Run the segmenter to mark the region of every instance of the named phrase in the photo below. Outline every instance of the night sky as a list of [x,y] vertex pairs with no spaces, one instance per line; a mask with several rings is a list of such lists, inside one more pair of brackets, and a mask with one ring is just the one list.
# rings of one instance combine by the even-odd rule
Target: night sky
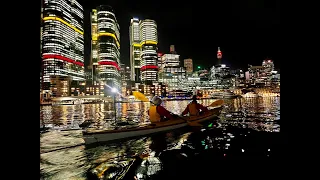
[[84,6],[85,12],[85,61],[88,61],[90,56],[90,35],[91,37],[89,16],[91,9],[99,5],[109,5],[113,7],[117,19],[120,26],[121,62],[129,66],[129,32],[130,18],[135,17],[142,19],[152,19],[156,21],[158,26],[159,51],[165,53],[169,53],[169,46],[174,44],[181,61],[186,58],[192,58],[195,67],[199,65],[207,69],[217,64],[216,52],[219,45],[223,54],[222,62],[233,68],[242,68],[247,69],[248,64],[257,65],[261,65],[262,61],[267,58],[273,60],[276,68],[280,68],[280,57],[279,53],[280,35],[280,1],[274,0],[240,0],[206,1],[200,0],[196,1],[142,0],[78,0]]

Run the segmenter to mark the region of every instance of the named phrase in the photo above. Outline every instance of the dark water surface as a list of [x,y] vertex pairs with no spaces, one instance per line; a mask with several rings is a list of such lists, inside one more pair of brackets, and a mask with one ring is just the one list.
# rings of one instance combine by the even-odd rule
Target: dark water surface
[[[203,123],[204,127],[188,127],[169,132],[96,146],[90,147],[84,145],[80,124],[89,120],[93,122],[91,126],[98,129],[114,127],[114,110],[112,103],[100,104],[67,105],[55,106],[40,106],[40,178],[45,179],[211,179],[218,176],[226,178],[231,175],[242,176],[251,176],[252,172],[263,174],[267,172],[273,174],[281,156],[281,146],[284,140],[280,135],[280,97],[261,97],[259,98],[241,98],[225,100],[225,106],[219,118]],[[118,103],[116,108],[118,123],[124,121],[133,124],[141,124],[148,123],[148,117],[146,112],[150,103]],[[163,104],[171,111],[178,114],[182,112],[189,101],[168,101]],[[208,105],[215,100],[201,100],[201,104]],[[262,168],[261,164],[272,164],[266,168]]]

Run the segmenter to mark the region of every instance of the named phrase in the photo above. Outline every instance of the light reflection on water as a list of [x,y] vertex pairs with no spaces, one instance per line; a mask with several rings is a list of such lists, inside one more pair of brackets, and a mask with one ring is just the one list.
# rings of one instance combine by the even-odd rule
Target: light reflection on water
[[[138,138],[116,143],[103,145],[91,148],[86,148],[82,136],[81,130],[70,130],[73,129],[80,129],[79,125],[87,120],[91,120],[95,123],[91,125],[96,128],[110,128],[114,119],[114,110],[112,102],[104,104],[61,105],[57,106],[44,106],[40,107],[40,128],[44,127],[48,128],[48,132],[41,133],[40,138],[40,147],[41,157],[40,166],[41,174],[44,179],[89,179],[88,172],[95,175],[99,174],[95,169],[110,167],[102,175],[106,177],[126,177],[126,173],[131,169],[135,169],[134,174],[137,179],[144,179],[155,174],[163,169],[163,164],[159,158],[163,152],[168,152],[181,149],[183,147],[187,147],[199,151],[199,148],[210,149],[217,147],[225,147],[225,143],[213,144],[213,141],[227,141],[230,137],[214,135],[207,135],[207,140],[200,141],[203,146],[192,145],[194,140],[189,139],[195,133],[189,129],[179,130],[163,134],[161,138],[147,137]],[[277,122],[280,118],[280,97],[266,97],[262,98],[241,98],[225,100],[225,106],[217,122],[219,125],[213,127],[219,127],[224,130],[226,126],[230,126],[254,129],[258,131],[280,131],[280,126]],[[136,103],[117,103],[116,107],[117,119],[138,122],[142,124],[148,122],[147,110],[151,103]],[[185,100],[183,101],[166,101],[162,104],[173,113],[180,114],[187,105],[189,101]],[[204,105],[210,105],[214,100],[209,99],[198,101]],[[142,154],[148,154],[148,157],[143,157],[141,161],[134,160],[142,158],[134,158]],[[180,158],[191,156],[186,152],[182,152]],[[131,164],[138,163],[139,165],[135,167]]]

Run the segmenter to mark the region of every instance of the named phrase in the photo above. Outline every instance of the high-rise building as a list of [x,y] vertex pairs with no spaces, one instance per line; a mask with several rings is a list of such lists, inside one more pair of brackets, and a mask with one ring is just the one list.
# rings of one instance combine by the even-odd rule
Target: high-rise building
[[219,64],[223,63],[221,61],[222,57],[222,53],[220,49],[220,47],[218,47],[217,55],[218,63]]
[[130,24],[129,32],[130,40],[130,55],[131,77],[132,81],[140,82],[145,82],[149,81],[150,82],[158,80],[158,59],[157,50],[158,50],[157,46],[158,42],[157,29],[157,25],[155,21],[148,19],[144,20],[140,20],[137,18],[132,18]]
[[255,66],[249,65],[248,69],[250,81],[249,83],[254,84],[264,84],[264,77],[265,79],[264,72],[264,67],[262,66]]
[[[40,76],[42,80],[42,72],[43,71],[42,66],[42,44],[43,28],[43,23],[41,23],[40,26],[40,57],[39,55],[40,59],[40,74],[41,76]],[[45,2],[41,1],[41,9],[40,22],[42,22],[43,18],[43,7],[44,3]],[[41,80],[41,85],[42,83],[42,82]]]
[[131,79],[130,75],[131,77],[131,74],[130,67],[125,65],[126,64],[120,64],[120,69],[121,69],[120,71],[122,83],[125,82],[130,81]]
[[169,90],[174,90],[178,89],[178,82],[186,78],[186,72],[184,67],[180,67],[180,63],[179,56],[181,55],[175,54],[164,54],[162,57],[162,61],[164,64],[164,66],[162,76],[163,77],[159,78],[159,82],[164,82],[162,83],[168,84]]
[[91,50],[90,65],[91,65],[98,62],[98,56],[97,47],[98,31],[98,27],[97,14],[97,10],[95,9],[93,9],[91,13],[91,19],[90,17],[91,23]]
[[262,65],[264,69],[263,75],[265,80],[265,84],[266,86],[270,86],[271,85],[272,77],[272,73],[274,70],[274,64],[272,60],[268,59],[269,60],[264,60],[262,64]]
[[97,14],[97,10],[95,9],[93,9],[90,15],[92,16],[90,17],[91,23],[91,53],[89,66],[92,74],[92,79],[93,83],[96,83],[97,79],[98,81],[97,76],[98,56],[97,39],[98,41],[98,27]]
[[172,54],[176,54],[175,47],[174,45],[170,45],[170,53]]
[[158,80],[159,82],[163,82],[163,78],[165,74],[164,71],[165,64],[164,60],[166,60],[161,57],[165,54],[161,53],[158,52]]
[[220,65],[215,66],[217,67],[213,66],[210,71],[211,75],[213,75],[217,78],[222,78],[226,76],[230,75],[230,67],[229,67],[224,64],[218,64]]
[[141,45],[140,34],[139,19],[137,18],[132,18],[131,21],[129,29],[130,41],[130,57],[131,75],[131,80],[134,81],[139,81],[141,80],[140,75],[141,59],[140,55],[141,51]]
[[[57,77],[59,76],[68,78],[72,81],[84,81],[84,52],[83,11],[83,7],[75,0],[46,0],[43,2],[42,13],[42,20],[41,45],[42,61],[44,89],[49,90],[56,89],[55,84],[51,84],[50,81],[51,76],[55,78],[54,82],[62,78]],[[60,92],[56,95],[62,95]]]
[[264,70],[267,75],[271,74],[271,73],[274,69],[274,64],[272,60],[264,60],[262,64],[262,65],[264,68]]
[[140,69],[141,73],[141,81],[143,82],[152,81],[157,81],[158,79],[158,67],[157,62],[158,58],[157,53],[158,48],[157,47],[158,42],[157,25],[155,21],[154,20],[146,19],[147,20],[142,20],[139,25],[140,30],[141,48],[141,65]]
[[180,55],[176,54],[164,54],[162,57],[163,60],[162,61],[164,62],[164,66],[165,68],[169,68],[180,67],[180,61],[179,59]]
[[120,68],[121,80],[121,94],[124,96],[126,96],[130,93],[126,92],[130,89],[128,87],[132,86],[131,85],[131,72],[130,67],[125,65],[126,64],[120,64]]
[[164,59],[162,59],[163,53],[158,52],[158,63],[157,61],[158,67],[158,73],[163,72],[163,69],[165,64],[164,63]]
[[188,74],[192,74],[193,72],[193,63],[192,59],[184,59],[184,66],[186,69],[186,73]]
[[[97,76],[98,81],[102,85],[100,91],[100,95],[111,95],[111,88],[117,88],[119,92],[121,85],[120,64],[120,28],[117,22],[113,9],[109,6],[103,5],[98,6],[96,10],[93,10],[92,21],[93,25],[91,26],[93,32],[95,27],[95,17],[97,21],[96,25],[97,31],[92,35],[93,44],[95,40],[96,42],[95,46],[92,46],[92,50],[93,64],[95,60],[95,56],[94,52],[97,52],[97,61],[98,65],[97,70],[98,71]],[[96,12],[96,17],[94,16]],[[96,37],[94,36],[96,32]]]

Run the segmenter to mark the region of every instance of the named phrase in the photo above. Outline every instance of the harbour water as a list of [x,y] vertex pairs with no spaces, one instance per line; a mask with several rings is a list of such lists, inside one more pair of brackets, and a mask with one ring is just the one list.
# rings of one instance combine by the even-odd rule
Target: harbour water
[[[148,123],[147,109],[151,105],[147,103],[117,103],[115,112],[112,103],[48,106],[40,106],[40,179],[174,179],[184,179],[192,176],[196,179],[206,179],[201,177],[212,170],[216,173],[221,173],[224,166],[232,159],[238,159],[232,166],[239,165],[244,160],[274,161],[279,157],[282,140],[279,135],[280,127],[280,97],[259,97],[257,98],[240,98],[225,100],[225,105],[219,118],[204,123],[203,127],[188,127],[169,132],[105,144],[93,147],[85,146],[82,136],[82,131],[79,125],[88,120],[93,122],[91,126],[98,129],[105,128],[112,128],[115,124],[114,115],[116,111],[117,123],[126,122],[134,124],[141,124]],[[164,106],[173,113],[180,114],[188,104],[188,100],[181,101],[164,101]],[[198,100],[204,105],[208,105],[215,100],[210,99]]]

